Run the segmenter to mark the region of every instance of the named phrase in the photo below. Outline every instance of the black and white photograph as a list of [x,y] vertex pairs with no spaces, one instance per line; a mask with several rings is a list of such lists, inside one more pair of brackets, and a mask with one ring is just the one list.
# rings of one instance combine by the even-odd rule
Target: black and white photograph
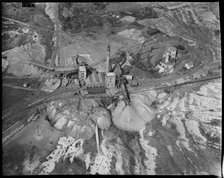
[[222,78],[220,12],[221,6],[220,2],[122,2],[2,2],[2,175],[6,176],[17,175],[163,175],[167,176],[180,175],[205,175],[223,177],[224,173],[222,147]]

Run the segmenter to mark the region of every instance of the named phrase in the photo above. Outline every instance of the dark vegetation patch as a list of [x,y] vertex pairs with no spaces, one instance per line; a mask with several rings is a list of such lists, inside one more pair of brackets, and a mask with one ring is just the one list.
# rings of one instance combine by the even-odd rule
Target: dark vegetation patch
[[101,10],[105,9],[105,8],[108,3],[103,2],[105,3],[101,2],[97,2],[93,3],[95,7],[95,10]]
[[220,30],[216,30],[214,31],[215,35],[219,37],[220,33]]
[[13,145],[11,148],[7,149],[5,148],[3,151],[3,157],[2,162],[4,163],[2,168],[3,174],[4,175],[22,175],[23,166],[22,164],[24,160],[24,159],[27,155],[26,149],[25,146],[20,145],[16,144],[17,145]]
[[[87,32],[91,31],[92,28],[97,28],[97,32],[104,30],[105,26],[109,26],[106,28],[119,27],[123,24],[119,20],[119,19],[114,16],[110,13],[105,12],[104,9],[105,8],[107,3],[89,3],[85,6],[84,4],[80,5],[80,3],[61,3],[59,7],[59,20],[61,21],[62,27],[63,30],[68,32],[75,33],[79,33],[84,31]],[[71,12],[69,16],[64,16],[64,12],[67,12],[65,11],[69,11]]]
[[148,78],[158,78],[161,76],[152,68],[154,67],[152,63],[150,61],[152,57],[151,57],[149,53],[145,55],[147,56],[143,58],[141,53],[137,53],[136,55],[131,55],[133,58],[133,62],[132,60],[131,65],[135,66],[136,68],[140,69],[145,72],[147,73]]
[[131,175],[134,175],[135,174],[134,169],[135,171],[135,164],[136,166],[135,160],[133,156],[130,156],[129,162],[130,166],[130,171]]
[[66,158],[65,160],[60,159],[58,163],[55,166],[55,168],[51,174],[61,174],[68,175],[81,174],[85,174],[86,172],[85,163],[84,161],[80,159],[75,157],[72,164],[69,159],[70,158]]
[[176,45],[175,48],[176,46],[177,50],[185,50],[186,48],[182,45]]
[[[62,28],[64,31],[68,31],[74,33],[78,33],[82,31],[83,29],[97,26],[100,27],[102,27],[103,23],[102,16],[99,16],[96,12],[97,9],[103,9],[104,7],[104,5],[100,3],[99,3],[95,6],[90,6],[84,7],[86,6],[80,6],[79,8],[78,4],[66,3],[62,3],[64,4],[60,4],[59,9],[59,20],[60,20],[62,24]],[[71,11],[73,15],[71,16],[65,17],[63,14],[64,8],[66,8]]]
[[22,90],[17,90],[10,87],[4,87],[6,86],[2,87],[2,100],[3,106],[2,104],[2,109],[4,109],[8,108],[14,104],[19,102],[23,100],[29,96],[31,92],[30,91]]
[[211,125],[216,126],[221,126],[221,120],[217,119],[213,119],[210,123]]
[[135,21],[133,22],[129,25],[129,28],[134,28],[138,30],[143,30],[141,29],[145,28],[145,26],[141,24],[139,24],[139,23]]
[[54,49],[54,42],[52,40],[54,33],[53,35],[53,31],[46,31],[39,29],[37,29],[36,32],[41,35],[40,41],[40,45],[41,43],[44,47],[45,46],[46,55],[45,59],[45,63],[48,59],[50,59],[53,53]]
[[148,18],[146,19],[154,18],[158,18],[158,15],[156,11],[151,7],[145,7],[137,11],[135,11],[133,12],[133,16],[137,18],[138,19],[144,19]]
[[[2,51],[10,50],[11,49],[15,47],[19,46],[24,43],[22,42],[28,41],[27,36],[23,35],[19,35],[15,34],[16,35],[11,35],[8,33],[6,32],[13,31],[19,31],[19,26],[16,24],[4,24],[3,22],[2,27],[2,34],[3,32],[2,39]],[[2,21],[6,22],[5,20]]]
[[22,2],[22,7],[35,7],[35,4],[33,3]]
[[206,138],[209,142],[216,143],[220,143],[221,139],[220,141],[220,137],[214,137],[216,136],[213,137],[212,138],[210,133],[205,133],[204,128],[203,130],[203,126],[199,126],[199,129],[201,133],[205,138],[206,136]]
[[3,3],[2,11],[2,15],[10,18],[34,25],[36,25],[43,28],[48,28],[53,30],[53,24],[45,12],[45,9],[37,6],[38,7],[22,7],[22,3]]
[[156,35],[160,33],[161,33],[161,31],[157,29],[154,29],[148,28],[146,32],[147,34],[148,35],[153,36],[151,35]]
[[92,139],[87,140],[86,139],[83,145],[84,154],[87,154],[89,152],[92,154],[90,155],[95,155],[97,153],[96,146],[95,136],[91,138]]
[[115,156],[113,154],[111,164],[111,170],[110,171],[112,175],[116,175],[117,174],[116,169],[116,164],[117,160]]
[[109,16],[108,16],[105,18],[109,24],[113,27],[120,27],[124,24],[120,21],[119,20],[119,19],[111,15]]

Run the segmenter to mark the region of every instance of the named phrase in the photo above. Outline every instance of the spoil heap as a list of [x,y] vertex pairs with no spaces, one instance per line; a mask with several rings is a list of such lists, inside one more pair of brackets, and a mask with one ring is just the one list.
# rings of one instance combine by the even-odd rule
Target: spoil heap
[[47,111],[49,120],[52,125],[57,129],[63,131],[65,131],[65,135],[68,136],[78,139],[80,138],[89,140],[95,133],[95,127],[96,123],[97,125],[100,129],[108,129],[111,123],[111,120],[109,111],[104,108],[99,106],[97,102],[91,99],[80,99],[82,100],[75,98],[77,99],[72,99],[69,101],[58,101],[52,102],[48,105],[47,106]]
[[115,125],[119,128],[123,130],[130,131],[138,131],[144,128],[145,123],[150,121],[151,120],[155,117],[155,113],[151,107],[151,105],[153,101],[153,96],[149,95],[133,95],[131,98],[131,105],[127,107],[123,101],[119,102],[112,114],[113,116],[113,121]]

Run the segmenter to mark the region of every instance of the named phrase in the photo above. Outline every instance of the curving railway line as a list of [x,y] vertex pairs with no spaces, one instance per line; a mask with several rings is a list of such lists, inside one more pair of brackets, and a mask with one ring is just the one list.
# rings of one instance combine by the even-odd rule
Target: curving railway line
[[[11,127],[13,124],[13,126],[18,122],[24,123],[27,119],[28,114],[26,113],[31,113],[35,111],[37,107],[44,103],[46,103],[52,101],[63,99],[74,97],[78,97],[79,95],[79,91],[82,89],[76,89],[72,89],[60,90],[60,89],[52,93],[45,93],[41,95],[37,98],[35,100],[31,99],[24,103],[25,102],[18,103],[6,112],[3,111],[3,115],[2,119],[3,123],[3,131],[4,133],[8,131]],[[133,89],[129,87],[128,89],[130,94],[140,93],[143,92],[153,90],[163,90],[165,89],[172,90],[179,87],[200,82],[204,82],[217,79],[222,78],[222,76],[216,76],[214,77],[208,77],[191,81],[181,83],[169,86],[156,87],[147,89],[137,90],[134,91]],[[86,95],[82,97],[84,98],[91,99],[95,99],[105,97],[110,97],[112,96],[106,95],[101,95],[97,96],[93,95]],[[118,91],[113,97],[117,97],[117,96],[122,94],[122,91]],[[21,119],[19,118],[24,118],[25,119]]]
[[152,90],[160,90],[165,89],[172,90],[179,87],[186,85],[188,85],[200,82],[204,82],[212,80],[214,80],[222,78],[222,76],[216,76],[212,77],[209,77],[198,79],[191,81],[189,81],[185,82],[172,85],[168,86],[157,87],[153,88],[143,89],[142,90],[130,91],[130,94],[138,93]]
[[[73,95],[76,93],[80,92],[83,88],[76,89],[72,88],[70,89],[59,89],[54,92],[50,93],[42,93],[37,96],[39,97],[33,97],[28,98],[28,101],[24,102],[25,101],[16,104],[10,108],[6,110],[3,110],[3,114],[2,118],[3,120],[11,116],[15,113],[19,113],[17,112],[22,109],[23,110],[30,109],[30,108],[40,104],[45,103],[51,100],[55,100],[61,96],[62,95],[68,94],[69,95]],[[192,84],[195,83],[200,82],[204,82],[215,79],[222,78],[221,74],[220,76],[208,77],[194,80],[172,85],[170,86],[165,86],[150,88],[143,89],[137,90],[134,89],[129,87],[128,89],[130,93],[130,94],[142,92],[151,90],[170,89],[183,86],[184,85]],[[94,96],[86,96],[86,98],[98,98],[100,97]],[[121,92],[122,91],[118,91],[117,94],[120,94]],[[146,87],[148,86],[143,86]]]

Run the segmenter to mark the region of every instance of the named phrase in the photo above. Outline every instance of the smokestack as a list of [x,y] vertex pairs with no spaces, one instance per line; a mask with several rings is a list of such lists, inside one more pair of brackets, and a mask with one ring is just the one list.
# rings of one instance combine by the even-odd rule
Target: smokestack
[[110,44],[108,44],[107,49],[107,57],[106,68],[106,72],[110,72],[111,70],[110,57]]

